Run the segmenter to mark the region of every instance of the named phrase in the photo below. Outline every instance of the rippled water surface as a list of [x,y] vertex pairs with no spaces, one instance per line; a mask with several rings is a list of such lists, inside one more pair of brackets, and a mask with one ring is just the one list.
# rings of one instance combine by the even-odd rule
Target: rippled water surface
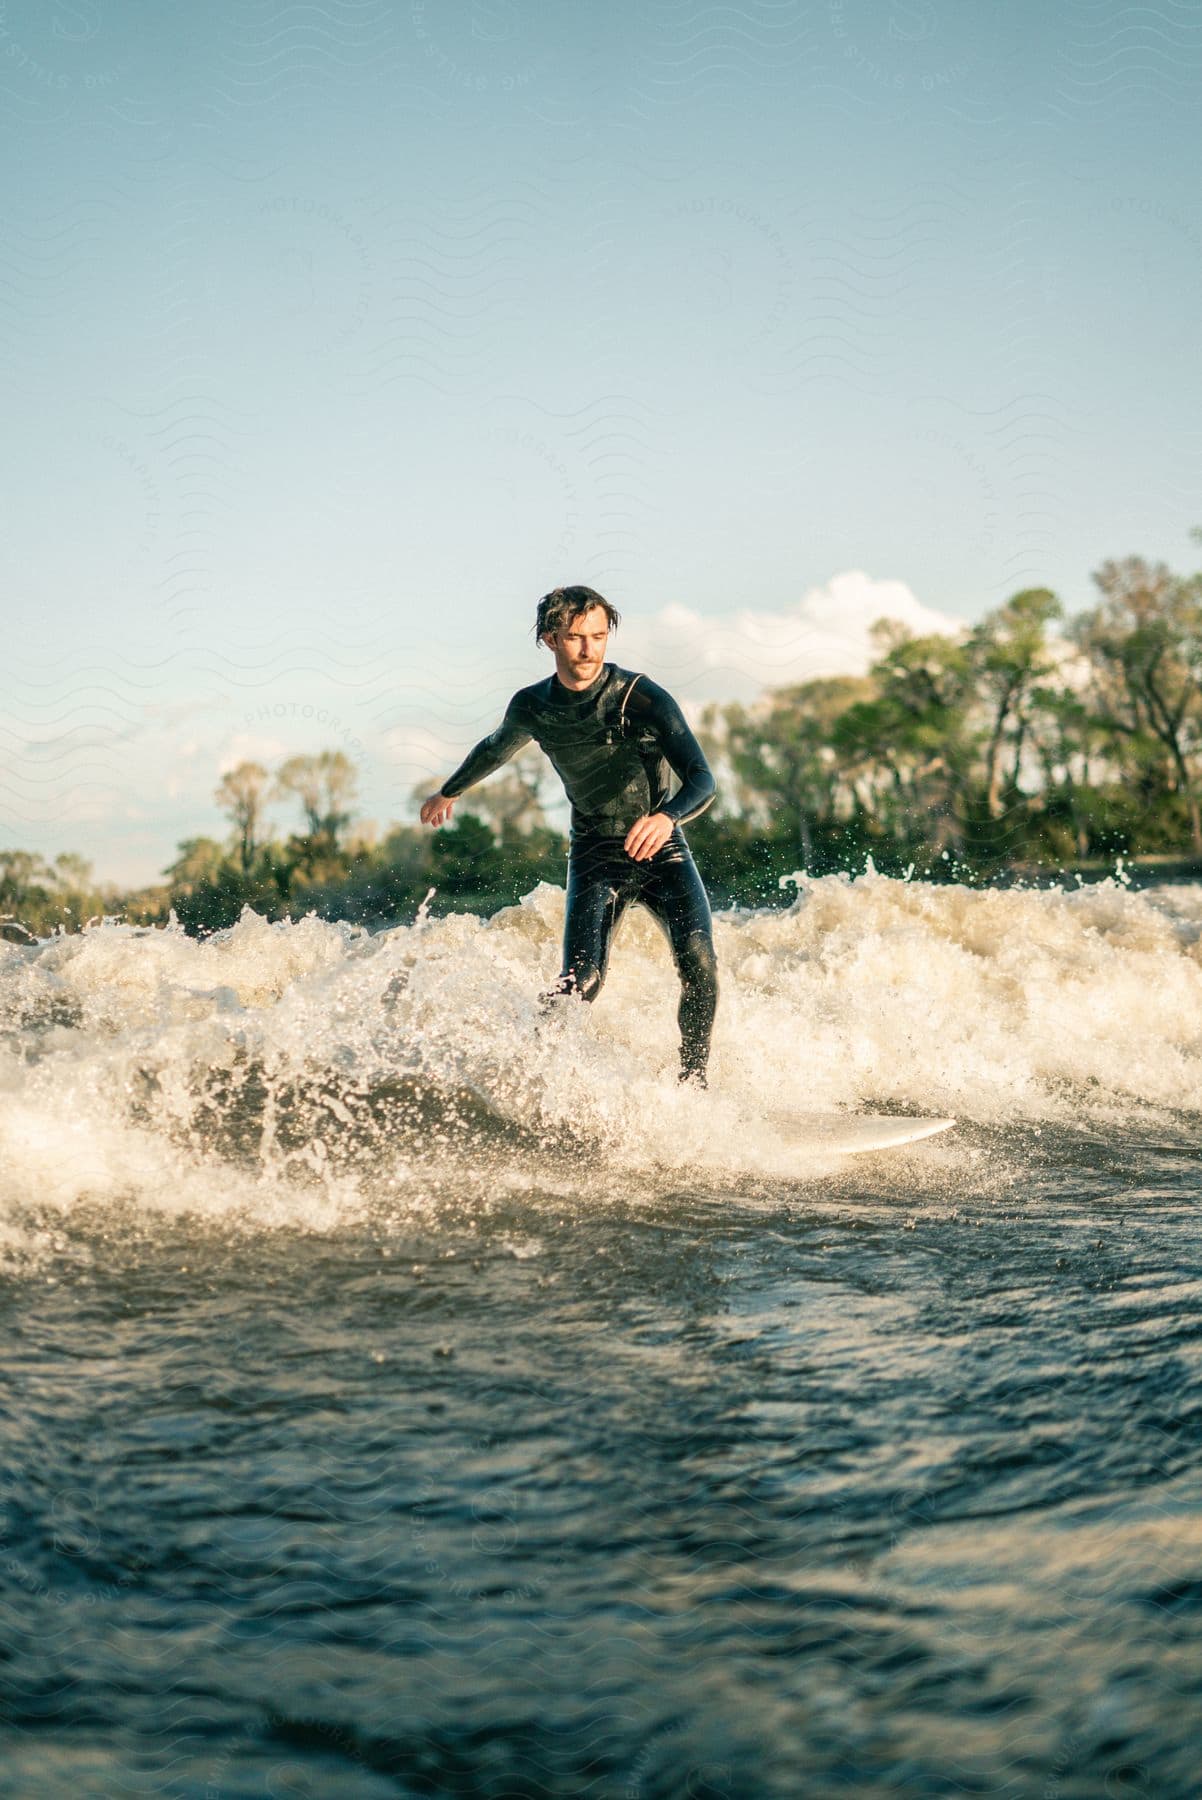
[[[1199,892],[987,895],[880,881],[811,883],[788,912],[719,920],[723,1004],[709,1096],[674,1089],[671,971],[652,930],[625,935],[602,1003],[540,1040],[527,1011],[558,926],[552,890],[486,925],[448,919],[372,940],[320,925],[245,926],[210,946],[107,928],[0,961],[8,1047],[0,1068],[3,1540],[0,1546],[0,1793],[19,1795],[1193,1796],[1202,1734],[1202,1284],[1196,1084],[1202,1037]],[[956,1114],[956,1132],[889,1155],[818,1164],[788,1132],[789,1114],[816,1106]]]

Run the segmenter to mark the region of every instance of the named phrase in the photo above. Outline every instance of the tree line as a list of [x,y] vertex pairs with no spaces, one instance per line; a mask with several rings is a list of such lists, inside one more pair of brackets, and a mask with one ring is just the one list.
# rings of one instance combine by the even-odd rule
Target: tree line
[[732,777],[731,818],[723,822],[727,842],[773,843],[815,873],[854,865],[869,853],[878,867],[909,867],[938,876],[937,861],[987,876],[1014,865],[1056,865],[1117,856],[1167,855],[1202,859],[1202,574],[1176,575],[1165,565],[1133,557],[1105,562],[1094,575],[1099,603],[1067,620],[1058,597],[1046,588],[1023,589],[958,637],[913,635],[886,619],[873,628],[875,659],[865,677],[834,677],[771,691],[753,706],[711,706],[705,714],[706,732]]
[[[777,903],[784,874],[862,869],[868,856],[881,871],[976,881],[1013,869],[1063,868],[1095,860],[1156,855],[1202,860],[1202,574],[1185,575],[1135,556],[1106,562],[1093,574],[1098,603],[1067,620],[1057,595],[1045,588],[1023,589],[958,636],[915,635],[887,618],[873,628],[873,660],[865,675],[824,678],[769,690],[753,704],[710,704],[697,729],[718,778],[719,799],[685,829],[717,905]],[[437,831],[397,822],[382,836],[357,817],[357,769],[341,750],[291,756],[274,773],[251,759],[223,774],[214,795],[230,826],[225,841],[203,835],[183,841],[161,884],[124,895],[96,884],[84,859],[66,854],[49,863],[26,851],[0,852],[0,927],[6,937],[39,936],[108,913],[151,924],[175,918],[197,934],[230,925],[246,904],[273,919],[309,912],[374,925],[403,921],[434,889],[433,908],[492,912],[544,881],[563,883],[566,839],[548,820],[551,772],[535,746],[529,746],[459,802],[454,823]],[[270,821],[270,808],[281,802],[296,808],[296,828],[281,838]]]

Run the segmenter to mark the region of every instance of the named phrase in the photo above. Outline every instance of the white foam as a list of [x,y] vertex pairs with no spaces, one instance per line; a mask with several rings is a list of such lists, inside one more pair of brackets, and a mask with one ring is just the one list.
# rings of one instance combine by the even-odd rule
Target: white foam
[[[275,926],[248,912],[232,930],[198,943],[176,928],[149,930],[108,923],[37,945],[0,947],[0,1027],[10,1044],[0,1057],[0,1227],[11,1235],[27,1213],[120,1197],[163,1210],[235,1214],[322,1230],[378,1190],[398,1194],[426,1179],[432,1153],[448,1167],[480,1157],[446,1117],[368,1142],[356,1169],[341,1155],[378,1086],[409,1075],[439,1091],[477,1090],[504,1123],[553,1145],[572,1132],[591,1140],[612,1170],[785,1174],[797,1165],[795,1113],[890,1106],[997,1125],[1088,1118],[1108,1124],[1196,1107],[1202,1058],[1202,887],[1133,892],[1119,880],[1074,890],[985,890],[867,877],[798,878],[791,906],[716,916],[721,995],[708,1094],[676,1084],[678,988],[664,936],[648,914],[634,908],[618,931],[605,990],[595,1006],[563,1006],[550,1027],[537,1028],[536,994],[558,973],[564,891],[545,884],[489,921],[452,914],[374,936],[313,918]],[[235,1085],[250,1066],[267,1094],[237,1165],[202,1127],[204,1085],[220,1075]],[[272,1096],[300,1076],[322,1087],[303,1143],[286,1143]]]

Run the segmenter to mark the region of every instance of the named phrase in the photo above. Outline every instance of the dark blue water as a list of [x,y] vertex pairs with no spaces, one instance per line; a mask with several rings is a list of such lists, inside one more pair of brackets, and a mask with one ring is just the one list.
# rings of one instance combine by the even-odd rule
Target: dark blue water
[[322,1229],[159,1215],[109,1199],[56,1216],[46,1254],[2,1279],[1,1793],[16,1796],[825,1796],[1196,1796],[1202,1740],[1202,1247],[1198,1152],[1186,1120],[1169,1133],[961,1128],[959,1161],[930,1144],[798,1181],[632,1183],[576,1157],[527,1158],[527,1192],[448,1175],[432,1152],[423,1196]]

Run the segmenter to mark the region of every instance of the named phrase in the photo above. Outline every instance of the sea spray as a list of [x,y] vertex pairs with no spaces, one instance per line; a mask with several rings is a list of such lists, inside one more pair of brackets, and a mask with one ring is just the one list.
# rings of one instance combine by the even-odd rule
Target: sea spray
[[612,1180],[782,1176],[799,1166],[797,1115],[839,1108],[945,1114],[1020,1138],[1045,1123],[1086,1122],[1096,1129],[1172,1118],[1196,1108],[1202,1048],[1202,887],[1132,891],[1118,879],[1071,889],[981,889],[886,878],[871,870],[862,876],[797,877],[793,904],[715,916],[721,990],[708,1094],[676,1085],[678,985],[666,940],[653,918],[635,907],[617,930],[606,988],[592,1007],[571,1000],[543,1020],[536,997],[558,971],[564,892],[545,883],[489,920],[458,913],[375,934],[315,917],[272,925],[247,909],[238,925],[205,939],[106,921],[77,934],[0,947],[0,1216],[11,1233],[20,1217],[107,1199],[319,1229],[383,1195],[416,1201],[456,1168],[503,1183],[541,1165]]

